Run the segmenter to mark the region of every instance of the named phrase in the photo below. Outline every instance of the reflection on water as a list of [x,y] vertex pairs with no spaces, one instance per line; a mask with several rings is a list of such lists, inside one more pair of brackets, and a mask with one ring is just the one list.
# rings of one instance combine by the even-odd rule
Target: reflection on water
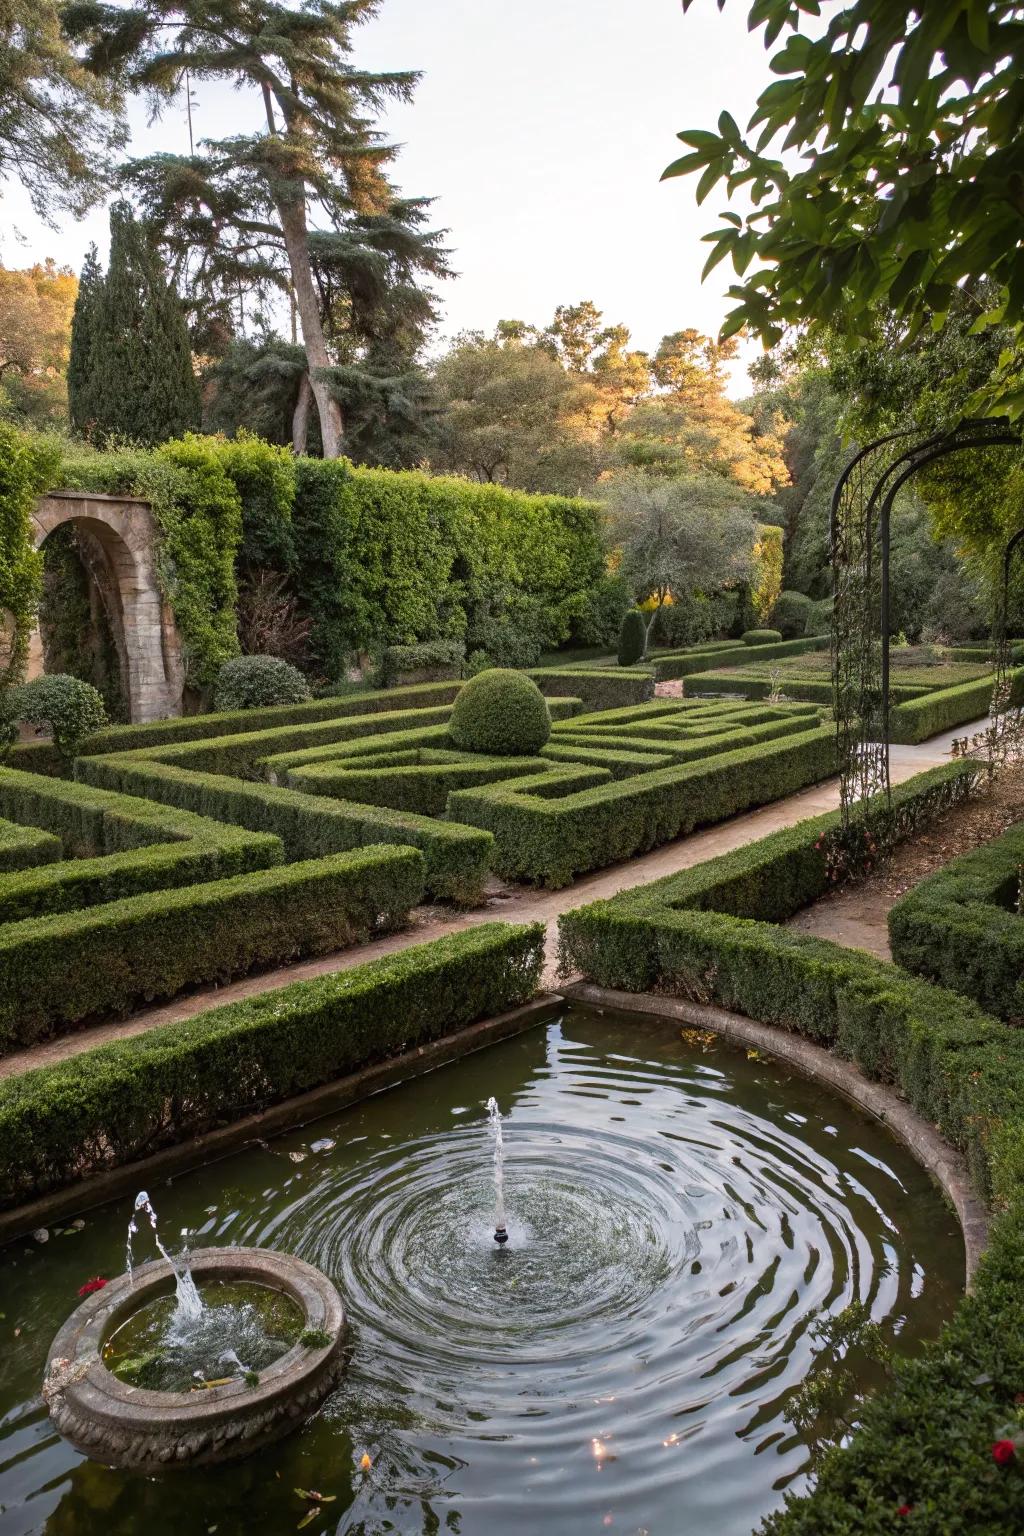
[[[193,1229],[193,1243],[267,1245],[295,1253],[325,1270],[339,1286],[351,1321],[350,1370],[340,1390],[298,1435],[238,1466],[151,1482],[84,1462],[52,1433],[37,1395],[48,1343],[85,1277],[119,1272],[127,1201],[89,1214],[84,1230],[64,1229],[45,1245],[17,1244],[0,1256],[0,1332],[5,1358],[0,1398],[0,1529],[4,1536],[208,1536],[293,1532],[308,1508],[296,1488],[332,1496],[306,1530],[317,1533],[612,1536],[743,1536],[806,1474],[806,1451],[783,1418],[784,1404],[809,1367],[812,1323],[859,1297],[905,1349],[937,1331],[962,1285],[963,1247],[957,1225],[926,1175],[880,1126],[781,1067],[721,1044],[702,1051],[669,1023],[573,1012],[560,1023],[505,1042],[306,1129],[179,1179],[158,1191],[162,1218]],[[508,1246],[494,1244],[494,1155],[485,1107],[493,1093],[503,1114]]]

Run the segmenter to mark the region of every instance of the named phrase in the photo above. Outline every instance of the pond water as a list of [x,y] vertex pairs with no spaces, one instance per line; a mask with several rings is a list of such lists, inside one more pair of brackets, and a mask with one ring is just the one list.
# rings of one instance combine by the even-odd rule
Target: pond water
[[[319,1533],[598,1536],[744,1536],[807,1475],[808,1451],[783,1416],[814,1355],[813,1324],[859,1298],[901,1352],[934,1335],[962,1292],[964,1252],[958,1225],[928,1177],[882,1126],[778,1064],[666,1022],[576,1011],[296,1132],[151,1189],[165,1235],[188,1227],[190,1246],[250,1243],[296,1253],[334,1278],[350,1316],[350,1364],[344,1384],[314,1419],[288,1440],[237,1466],[149,1481],[83,1461],[53,1433],[37,1395],[49,1342],[87,1279],[121,1272],[130,1198],[54,1228],[47,1243],[19,1242],[0,1253],[0,1530],[7,1536],[244,1536],[297,1530]],[[493,1142],[485,1104],[494,1094],[503,1113],[508,1246],[495,1245]],[[295,1490],[315,1490],[333,1502],[315,1503]]]

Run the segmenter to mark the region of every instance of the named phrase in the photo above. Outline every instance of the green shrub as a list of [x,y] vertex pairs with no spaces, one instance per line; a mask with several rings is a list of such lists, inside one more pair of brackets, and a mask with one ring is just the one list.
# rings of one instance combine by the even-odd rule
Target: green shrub
[[807,633],[807,625],[813,606],[812,600],[802,592],[783,590],[777,600],[771,615],[773,625],[785,639],[797,638]]
[[830,635],[832,626],[834,606],[834,598],[828,597],[813,602],[807,616],[804,633],[808,636]]
[[[0,702],[9,686],[18,683],[23,675],[34,618],[42,588],[43,555],[33,548],[31,519],[37,495],[52,485],[57,475],[56,455],[45,441],[21,433],[8,423],[0,420],[0,617]],[[10,735],[0,714],[0,729],[5,737]],[[0,749],[6,744],[0,736]]]
[[495,668],[479,674],[464,685],[454,703],[449,722],[449,730],[452,740],[461,750],[499,756],[534,755],[546,743],[550,735],[551,719],[548,705],[537,684],[524,674],[499,668]]
[[783,640],[783,636],[778,630],[765,628],[751,629],[744,632],[741,638],[743,645],[752,647],[777,644]]
[[24,827],[7,820],[0,820],[0,874],[48,865],[63,858],[63,848],[59,838],[48,832],[34,827]]
[[42,1037],[95,1015],[125,1012],[153,999],[171,997],[188,985],[229,979],[259,965],[284,963],[298,956],[327,952],[365,939],[379,922],[392,926],[404,919],[423,893],[423,858],[413,848],[365,847],[359,850],[168,891],[158,891],[76,911],[34,918],[0,927],[0,1051],[27,1046]]
[[836,772],[834,729],[821,727],[770,745],[750,747],[659,770],[619,782],[604,782],[575,792],[554,778],[538,785],[527,779],[512,784],[456,791],[449,798],[449,817],[489,830],[496,838],[495,867],[505,878],[542,883],[552,888],[567,884],[574,876],[633,856],[733,814],[769,802]]
[[387,647],[384,652],[381,670],[381,682],[385,687],[403,679],[414,681],[461,679],[465,652],[464,641],[448,639],[422,642],[417,644]]
[[310,699],[310,690],[307,682],[295,667],[280,658],[267,655],[249,655],[230,659],[222,666],[218,674],[214,694],[214,705],[217,712],[260,709],[302,703]]
[[642,703],[654,697],[654,678],[651,672],[583,669],[560,670],[553,667],[532,669],[528,674],[546,696],[578,698],[588,711],[611,709],[634,703]]
[[[994,684],[993,675],[975,681],[937,690],[899,704],[890,714],[890,740],[895,743],[915,744],[948,730],[981,718],[988,712]],[[1014,703],[1024,702],[1024,668],[1011,673],[1012,698]]]
[[1024,1022],[1024,919],[1018,910],[1024,854],[1024,824],[1019,824],[984,846],[955,859],[905,894],[890,911],[888,922],[894,960],[908,970],[971,996],[989,1012],[1009,1021]]
[[632,666],[643,659],[646,651],[646,625],[643,614],[636,608],[632,608],[623,617],[620,629],[617,658],[620,666]]
[[0,1205],[11,1206],[97,1170],[136,1160],[170,1143],[189,1140],[207,1129],[450,1034],[484,1017],[494,1016],[528,1001],[537,987],[543,955],[544,927],[489,924],[314,980],[297,983],[77,1055],[68,1061],[0,1081]]
[[41,676],[19,688],[14,698],[14,711],[20,720],[49,729],[57,752],[67,765],[74,760],[85,740],[106,723],[106,711],[101,696],[92,685],[70,675],[54,674]]

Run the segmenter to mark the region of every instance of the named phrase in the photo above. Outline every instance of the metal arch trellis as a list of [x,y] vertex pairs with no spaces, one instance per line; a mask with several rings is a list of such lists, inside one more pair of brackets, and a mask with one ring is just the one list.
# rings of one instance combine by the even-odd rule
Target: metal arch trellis
[[[1005,445],[1021,446],[1022,432],[999,420],[966,420],[947,432],[927,433],[911,427],[873,441],[854,455],[841,475],[833,493],[830,520],[830,554],[833,576],[834,609],[831,636],[833,699],[841,780],[841,814],[846,829],[856,817],[867,817],[870,798],[880,792],[889,797],[889,534],[892,508],[898,491],[919,469],[950,454],[969,449]],[[1009,563],[1016,538],[1007,549],[1004,582],[1008,591]],[[1005,637],[1001,647],[1004,669],[1009,662]]]

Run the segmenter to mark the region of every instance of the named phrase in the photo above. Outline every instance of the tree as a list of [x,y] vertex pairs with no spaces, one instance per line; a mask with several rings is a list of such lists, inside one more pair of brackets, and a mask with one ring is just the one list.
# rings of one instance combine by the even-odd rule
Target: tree
[[15,419],[43,427],[61,421],[66,406],[65,375],[67,370],[72,310],[78,282],[69,268],[58,268],[51,259],[18,272],[0,268],[0,400]]
[[200,426],[200,403],[185,321],[176,295],[167,282],[160,260],[126,202],[114,203],[110,215],[111,241],[109,269],[97,290],[95,257],[91,251],[82,274],[85,296],[73,323],[72,420],[99,443],[113,436],[153,445],[177,437]]
[[124,142],[125,130],[113,115],[119,99],[109,80],[98,79],[74,57],[62,28],[59,0],[4,0],[0,7],[0,181],[13,176],[24,185],[38,214],[53,225],[56,213],[67,211],[78,217],[102,194],[111,153]]
[[462,333],[435,366],[433,380],[440,406],[431,458],[434,467],[527,490],[574,494],[593,483],[599,468],[599,431],[590,416],[596,399],[589,380],[567,371],[541,338],[519,322],[502,322],[492,338],[477,332]]
[[103,304],[104,280],[95,244],[89,247],[79,280],[72,318],[67,380],[69,412],[72,426],[84,436],[91,436],[98,417],[99,406],[97,352]]
[[132,172],[149,213],[163,208],[162,226],[182,251],[196,251],[201,285],[221,301],[240,294],[243,281],[258,290],[284,286],[295,301],[325,457],[338,457],[344,449],[344,423],[337,370],[352,366],[351,358],[331,352],[333,301],[356,317],[366,296],[377,305],[389,266],[447,270],[437,238],[421,232],[425,203],[398,200],[384,173],[396,150],[384,143],[368,115],[390,99],[408,100],[417,77],[411,72],[379,73],[355,69],[351,63],[351,32],[376,11],[378,0],[225,0],[213,7],[205,0],[154,0],[124,7],[85,0],[69,8],[68,26],[80,40],[89,66],[165,99],[174,95],[185,72],[193,79],[226,79],[255,93],[265,126],[202,145],[201,155],[153,157]]
[[751,576],[754,566],[755,525],[753,500],[718,478],[705,476],[682,479],[657,478],[636,472],[619,476],[605,490],[610,542],[619,555],[619,570],[631,584],[637,601],[656,600],[647,622],[647,644],[661,609],[669,600],[678,603]]
[[[892,311],[901,339],[944,324],[960,291],[987,277],[998,286],[997,302],[977,319],[978,326],[1010,324],[1018,340],[1024,327],[1024,174],[1019,163],[1024,104],[1024,26],[1015,0],[958,0],[925,5],[919,0],[820,0],[751,0],[750,26],[765,25],[766,46],[789,34],[770,64],[776,79],[761,95],[745,136],[728,112],[720,114],[717,133],[690,129],[678,135],[689,150],[664,172],[669,177],[700,171],[698,201],[724,180],[730,196],[744,187],[752,205],[749,213],[726,212],[723,225],[705,237],[713,245],[705,273],[728,257],[741,280],[729,290],[736,303],[723,328],[727,336],[747,325],[772,345],[793,325],[815,337],[830,329],[855,341],[873,335],[878,309]],[[975,413],[1024,415],[1024,353],[1015,346],[966,406]],[[814,37],[799,31],[806,14],[830,18]]]

